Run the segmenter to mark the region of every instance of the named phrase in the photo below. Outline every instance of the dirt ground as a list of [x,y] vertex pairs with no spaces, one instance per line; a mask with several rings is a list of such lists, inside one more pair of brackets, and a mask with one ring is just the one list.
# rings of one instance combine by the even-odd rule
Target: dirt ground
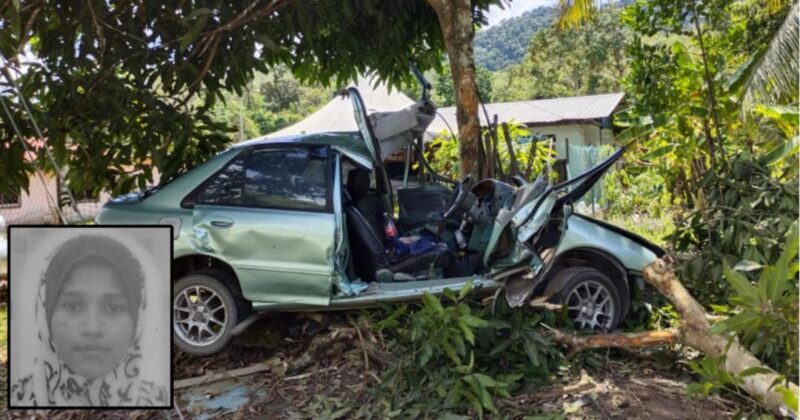
[[[144,410],[63,411],[47,410],[28,411],[14,410],[0,415],[10,414],[10,418],[69,419],[163,418],[167,419],[332,418],[358,417],[359,409],[372,403],[370,387],[379,381],[379,369],[373,362],[368,368],[358,339],[336,343],[304,370],[290,374],[285,373],[285,369],[297,361],[309,346],[314,334],[331,334],[329,329],[321,329],[318,324],[307,319],[286,315],[260,321],[243,336],[238,338],[224,351],[211,357],[198,358],[176,351],[174,358],[174,378],[177,386],[182,380],[246,367],[261,363],[265,366],[263,371],[250,375],[226,379],[176,390],[174,408],[168,411]],[[545,387],[525,389],[510,398],[497,400],[497,407],[503,418],[524,418],[531,415],[556,415],[548,418],[596,418],[689,419],[730,418],[738,411],[737,403],[717,397],[696,400],[686,395],[685,386],[693,377],[679,364],[663,360],[635,357],[599,357],[601,365],[586,368],[578,374],[564,376]],[[5,382],[3,382],[2,398],[6,397]],[[4,375],[7,365],[4,360],[1,367]]]

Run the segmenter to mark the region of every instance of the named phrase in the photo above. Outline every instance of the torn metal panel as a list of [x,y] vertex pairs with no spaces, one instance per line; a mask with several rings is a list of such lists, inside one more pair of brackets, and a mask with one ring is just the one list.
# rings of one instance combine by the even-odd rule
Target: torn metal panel
[[543,280],[545,272],[545,265],[543,260],[538,255],[534,253],[528,270],[520,275],[512,276],[507,279],[504,284],[506,292],[506,299],[510,307],[516,307],[520,306],[529,298],[532,293]]

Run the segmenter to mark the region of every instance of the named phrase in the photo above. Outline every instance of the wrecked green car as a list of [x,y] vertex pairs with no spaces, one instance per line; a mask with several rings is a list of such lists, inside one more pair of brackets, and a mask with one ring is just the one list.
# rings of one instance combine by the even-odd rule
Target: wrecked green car
[[[166,224],[174,226],[173,297],[174,344],[193,355],[209,355],[219,351],[260,316],[271,311],[313,311],[370,307],[380,303],[419,300],[425,292],[440,294],[447,288],[458,290],[471,281],[479,293],[503,295],[511,307],[523,305],[535,297],[565,304],[570,317],[580,328],[613,329],[628,312],[634,287],[643,287],[642,269],[664,253],[660,248],[627,231],[574,212],[572,204],[588,191],[623,152],[622,148],[590,170],[570,180],[554,185],[543,175],[531,183],[516,177],[508,183],[489,178],[475,182],[468,178],[452,184],[429,169],[421,152],[422,135],[437,111],[426,95],[429,85],[423,79],[423,98],[414,105],[396,112],[370,114],[355,87],[348,90],[360,132],[312,134],[279,138],[262,138],[240,143],[165,185],[113,199],[104,206],[96,220],[98,224]],[[387,173],[386,158],[405,152],[405,170],[401,186],[394,186]],[[413,159],[421,166],[415,186],[408,182]]]

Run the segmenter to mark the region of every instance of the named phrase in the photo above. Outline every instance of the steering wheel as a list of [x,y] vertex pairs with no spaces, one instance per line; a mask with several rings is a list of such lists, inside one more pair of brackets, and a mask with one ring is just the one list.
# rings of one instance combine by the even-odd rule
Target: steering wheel
[[443,219],[448,219],[452,217],[463,204],[468,196],[472,183],[472,176],[468,175],[460,182],[456,183],[454,190],[453,198],[447,210],[443,214]]

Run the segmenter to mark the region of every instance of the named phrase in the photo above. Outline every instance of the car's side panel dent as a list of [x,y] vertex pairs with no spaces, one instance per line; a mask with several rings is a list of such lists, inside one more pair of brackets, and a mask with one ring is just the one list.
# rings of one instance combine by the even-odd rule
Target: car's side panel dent
[[[194,225],[191,242],[196,252],[222,257],[232,266],[238,278],[245,298],[254,302],[291,303],[305,305],[325,305],[329,303],[333,277],[335,217],[333,213],[289,211],[268,209],[237,208],[222,206],[195,205]],[[228,227],[221,228],[211,225],[216,218],[224,215],[234,222]]]

